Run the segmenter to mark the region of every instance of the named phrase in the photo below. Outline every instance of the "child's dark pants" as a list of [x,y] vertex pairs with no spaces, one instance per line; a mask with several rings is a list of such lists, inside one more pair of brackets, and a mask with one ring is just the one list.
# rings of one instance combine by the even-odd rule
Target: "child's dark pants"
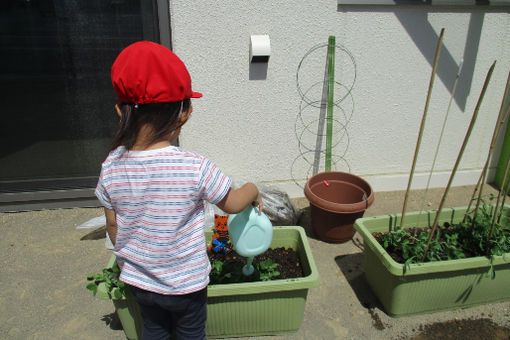
[[140,306],[144,322],[144,326],[142,336],[142,340],[169,340],[173,330],[178,339],[189,340],[194,339],[201,340],[206,339],[205,334],[207,291],[207,287],[200,291],[184,295],[163,295],[147,291],[131,286],[130,287],[131,291],[135,297]]

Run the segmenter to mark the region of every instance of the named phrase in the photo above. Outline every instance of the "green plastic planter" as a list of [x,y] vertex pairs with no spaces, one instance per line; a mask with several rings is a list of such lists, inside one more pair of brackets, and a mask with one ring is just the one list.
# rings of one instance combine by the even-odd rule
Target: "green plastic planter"
[[[139,307],[134,298],[128,289],[126,298],[118,299],[111,299],[122,326],[127,339],[132,340],[141,339],[141,334],[143,326],[143,321],[141,317],[141,313]],[[110,299],[103,283],[101,283],[98,288],[96,296],[102,299]],[[112,254],[107,264],[106,268],[112,268],[116,261],[116,257]]]
[[[271,248],[284,247],[293,249],[298,252],[305,275],[303,278],[245,283],[214,285],[208,286],[208,313],[206,331],[208,338],[220,338],[271,335],[294,333],[299,329],[303,316],[309,288],[316,287],[320,284],[320,279],[304,229],[297,226],[274,227]],[[140,338],[143,323],[138,306],[132,297],[128,296],[125,300],[113,300],[114,304],[128,339],[135,340]],[[208,230],[206,234],[207,243],[211,241],[212,231]],[[120,301],[126,301],[127,305],[120,308],[116,305]],[[113,255],[108,264],[110,266],[114,265],[115,258]],[[108,298],[105,292],[98,292],[98,296]],[[124,313],[118,313],[121,308]]]
[[[393,260],[372,235],[373,232],[384,232],[400,224],[400,215],[387,215],[358,219],[355,224],[355,228],[363,237],[365,246],[364,251],[364,267],[366,279],[372,290],[382,304],[387,314],[394,317],[448,310],[501,301],[510,300],[510,253],[500,256],[494,256],[492,260],[493,268],[496,274],[494,279],[488,274],[492,261],[486,257],[477,257],[465,259],[412,264],[407,268],[404,275],[404,266]],[[406,213],[406,225],[415,225],[419,222],[420,226],[431,224],[435,217],[436,211],[422,212],[420,218],[418,212]],[[467,207],[443,209],[439,221],[455,223],[463,219]],[[504,213],[508,215],[508,206]]]

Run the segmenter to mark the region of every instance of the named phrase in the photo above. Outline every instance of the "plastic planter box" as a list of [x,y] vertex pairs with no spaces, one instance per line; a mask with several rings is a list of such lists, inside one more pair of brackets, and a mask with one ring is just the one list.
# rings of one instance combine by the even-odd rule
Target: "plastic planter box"
[[[373,232],[385,232],[399,224],[401,215],[387,215],[358,219],[355,223],[355,228],[363,237],[365,246],[364,251],[364,265],[365,275],[369,285],[382,304],[387,314],[395,317],[461,308],[476,305],[499,301],[510,300],[510,291],[508,284],[510,280],[510,253],[492,258],[493,268],[496,274],[494,279],[488,274],[492,261],[486,257],[478,257],[456,260],[432,262],[410,265],[403,274],[404,266],[393,260],[372,235]],[[432,223],[435,217],[436,211],[422,212],[420,219],[418,212],[406,213],[406,225],[415,225],[419,219],[421,226]],[[443,209],[440,218],[440,223],[447,222],[456,223],[463,219],[467,207]],[[505,215],[510,211],[506,206]]]
[[[138,305],[128,289],[127,291],[127,297],[120,299],[111,299],[115,308],[116,312],[123,327],[124,332],[128,340],[134,340],[141,339],[141,333],[143,326],[143,321],[141,317],[141,313]],[[103,283],[99,285],[96,296],[102,299],[110,299]],[[116,263],[116,257],[112,254],[107,264],[106,268],[110,268]]]
[[[304,229],[296,225],[286,227],[274,227],[273,239],[270,248],[284,247],[293,249],[298,252],[305,275],[303,278],[245,283],[214,285],[208,286],[208,313],[206,334],[208,338],[220,338],[283,334],[296,332],[300,327],[302,320],[309,288],[316,287],[321,283],[319,276]],[[143,325],[142,319],[138,306],[132,297],[128,296],[126,300],[113,300],[114,304],[128,339],[139,339]],[[207,243],[211,241],[212,231],[208,230],[206,234]],[[98,296],[108,298],[105,292],[100,292],[102,287],[98,288]],[[114,265],[115,258],[113,255],[108,264],[110,266]],[[126,302],[124,306],[118,306],[121,301]]]

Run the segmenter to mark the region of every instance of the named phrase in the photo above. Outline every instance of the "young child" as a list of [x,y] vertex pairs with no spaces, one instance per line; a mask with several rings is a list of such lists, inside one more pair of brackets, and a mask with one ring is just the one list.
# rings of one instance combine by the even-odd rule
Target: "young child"
[[203,94],[192,91],[190,76],[183,62],[170,50],[154,42],[140,41],[125,48],[116,59],[111,70],[112,83],[120,102],[114,106],[120,118],[120,124],[110,153],[102,165],[101,173],[95,193],[105,208],[107,231],[115,247],[114,251],[121,270],[120,280],[128,284],[140,306],[144,320],[143,339],[168,339],[173,330],[179,339],[205,339],[206,303],[209,274],[211,267],[207,256],[204,232],[204,200],[214,204],[227,213],[238,213],[251,204],[258,206],[259,212],[263,209],[260,193],[254,183],[248,183],[238,189],[231,189],[231,179],[206,158],[199,154],[181,149],[172,145],[192,112],[190,98],[199,98]]

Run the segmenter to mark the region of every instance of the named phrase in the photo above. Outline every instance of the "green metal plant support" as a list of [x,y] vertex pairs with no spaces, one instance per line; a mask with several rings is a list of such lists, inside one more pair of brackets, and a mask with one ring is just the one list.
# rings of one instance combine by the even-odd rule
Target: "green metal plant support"
[[331,171],[332,155],[332,145],[333,123],[334,95],[334,86],[335,82],[334,80],[335,58],[335,52],[336,40],[335,36],[329,36],[328,53],[328,100],[326,126],[326,146],[325,167],[325,171]]

